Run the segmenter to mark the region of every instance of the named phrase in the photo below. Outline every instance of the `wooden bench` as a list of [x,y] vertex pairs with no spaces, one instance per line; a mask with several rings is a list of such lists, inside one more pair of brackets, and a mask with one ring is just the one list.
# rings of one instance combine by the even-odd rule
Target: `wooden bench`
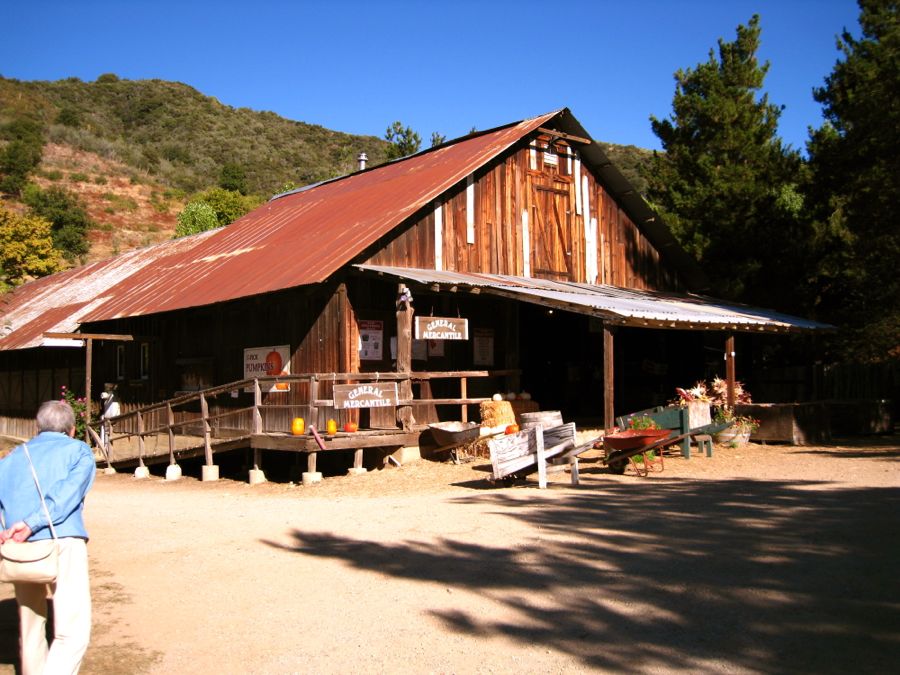
[[545,430],[538,426],[523,430],[515,434],[496,437],[488,442],[492,466],[492,481],[505,481],[537,471],[539,488],[547,488],[547,474],[562,471],[569,466],[571,470],[571,484],[579,485],[578,455],[590,448],[592,443],[577,446],[575,423],[567,423],[562,425]]

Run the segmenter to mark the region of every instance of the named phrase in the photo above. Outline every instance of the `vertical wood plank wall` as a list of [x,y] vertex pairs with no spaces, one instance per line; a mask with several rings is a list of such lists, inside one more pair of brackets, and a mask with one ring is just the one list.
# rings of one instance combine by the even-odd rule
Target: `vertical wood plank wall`
[[[674,274],[662,264],[659,253],[604,187],[580,160],[577,148],[561,143],[555,146],[556,161],[547,161],[545,140],[533,140],[516,148],[474,175],[474,244],[467,243],[467,183],[465,179],[367,261],[372,264],[435,269],[435,207],[440,206],[443,221],[437,231],[442,232],[440,269],[451,271],[527,275],[542,278],[655,290],[678,290],[682,288]],[[597,232],[592,243],[596,250],[596,279],[589,279],[586,261],[587,231],[592,217],[597,219]],[[524,259],[523,212],[528,214],[529,267]],[[576,195],[579,173],[587,187],[587,193]]]

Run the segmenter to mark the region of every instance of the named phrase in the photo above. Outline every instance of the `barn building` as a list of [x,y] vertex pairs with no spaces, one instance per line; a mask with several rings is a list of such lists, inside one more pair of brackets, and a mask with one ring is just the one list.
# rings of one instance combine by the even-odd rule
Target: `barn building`
[[[401,430],[404,444],[423,423],[475,414],[467,407],[496,392],[529,393],[528,406],[562,411],[566,418],[610,422],[612,415],[664,402],[676,387],[703,377],[709,360],[720,363],[735,333],[813,331],[823,326],[814,322],[714,300],[703,273],[569,111],[563,109],[450,141],[412,156],[277,196],[227,227],[141,249],[30,282],[3,298],[0,346],[0,419],[7,433],[26,437],[38,402],[58,396],[62,385],[88,392],[94,402],[104,389],[115,389],[132,433],[187,431],[189,419],[205,415],[199,434],[213,436],[233,437],[230,447],[298,449],[287,441],[251,443],[247,438],[286,433],[297,414],[324,430],[327,418],[358,421],[364,429]],[[394,408],[336,408],[334,384],[361,382],[397,382],[400,416]],[[427,318],[464,319],[463,339],[428,339]]]

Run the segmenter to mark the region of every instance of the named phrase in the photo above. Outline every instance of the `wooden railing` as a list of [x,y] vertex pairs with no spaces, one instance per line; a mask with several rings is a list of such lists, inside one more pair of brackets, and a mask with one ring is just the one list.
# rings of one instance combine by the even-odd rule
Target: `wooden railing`
[[[256,434],[289,432],[292,418],[300,416],[321,427],[325,419],[348,413],[336,409],[332,398],[320,397],[320,384],[363,381],[420,383],[440,379],[458,379],[460,396],[455,398],[413,398],[398,401],[397,407],[415,405],[460,406],[460,419],[467,421],[467,407],[489,399],[468,396],[468,379],[512,375],[519,371],[504,370],[500,371],[460,371],[395,373],[317,373],[254,378],[232,382],[196,392],[187,393],[159,403],[142,407],[94,425],[96,432],[91,434],[99,446],[99,436],[105,436],[101,449],[108,461],[115,461],[112,445],[119,439],[137,439],[139,461],[142,465],[148,440],[163,441],[171,462],[175,462],[176,436],[195,436],[202,441],[206,463],[212,464],[212,439]],[[234,407],[218,402],[219,397],[238,398],[249,389],[253,396],[253,405]],[[269,391],[277,385],[298,388],[292,392],[294,400],[286,403],[277,402],[280,391]],[[101,424],[106,426],[105,435],[99,433]],[[156,457],[164,453],[152,452]]]

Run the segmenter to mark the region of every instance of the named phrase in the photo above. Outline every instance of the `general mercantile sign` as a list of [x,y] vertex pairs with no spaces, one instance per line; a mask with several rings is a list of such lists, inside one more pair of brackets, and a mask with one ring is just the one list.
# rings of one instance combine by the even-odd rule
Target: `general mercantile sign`
[[415,338],[423,340],[468,340],[468,319],[455,317],[416,316]]
[[340,409],[372,408],[397,406],[398,402],[398,388],[396,382],[371,382],[348,385],[335,385],[333,391],[334,407]]

